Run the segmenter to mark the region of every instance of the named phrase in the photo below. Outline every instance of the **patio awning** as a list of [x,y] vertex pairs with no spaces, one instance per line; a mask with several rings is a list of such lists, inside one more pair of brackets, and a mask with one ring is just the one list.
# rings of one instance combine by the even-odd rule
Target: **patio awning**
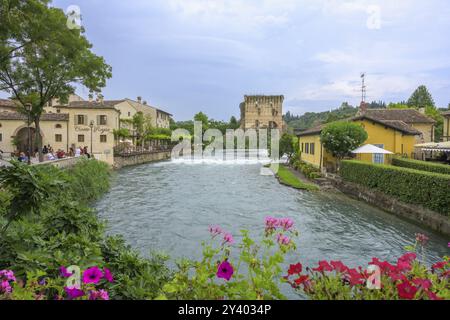
[[439,151],[450,152],[450,141],[446,142],[434,143],[421,144],[414,146],[417,148],[421,149],[425,151]]
[[354,154],[393,154],[393,153],[389,151],[375,146],[370,144],[367,144],[351,152]]

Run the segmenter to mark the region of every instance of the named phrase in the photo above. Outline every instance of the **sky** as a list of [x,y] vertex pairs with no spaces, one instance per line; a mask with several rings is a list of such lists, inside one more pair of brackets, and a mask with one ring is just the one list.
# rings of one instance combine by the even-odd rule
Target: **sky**
[[[95,53],[102,55],[113,68],[113,75],[103,93],[106,99],[133,98],[140,96],[149,103],[171,112],[176,120],[189,120],[200,110],[217,120],[227,120],[233,115],[239,117],[239,105],[245,94],[281,94],[285,96],[284,112],[290,111],[295,114],[328,110],[339,107],[343,100],[358,106],[360,102],[360,72],[366,72],[367,101],[380,100],[397,102],[408,98],[417,86],[424,84],[429,88],[438,106],[446,107],[450,101],[450,0],[440,0],[247,0],[54,0],[52,5],[67,10],[71,4],[79,7],[88,39],[93,43]],[[79,93],[86,97],[88,92],[80,88]]]

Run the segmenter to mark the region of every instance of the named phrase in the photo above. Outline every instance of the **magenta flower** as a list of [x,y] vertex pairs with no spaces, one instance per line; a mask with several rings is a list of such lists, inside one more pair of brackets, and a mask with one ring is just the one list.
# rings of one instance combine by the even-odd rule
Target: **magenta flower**
[[8,280],[2,280],[0,283],[0,293],[10,293],[12,292],[12,288]]
[[92,267],[84,271],[83,276],[83,283],[86,284],[96,284],[102,279],[103,275],[102,271],[96,266],[94,267]]
[[282,234],[278,234],[277,236],[277,240],[280,245],[289,245],[291,241],[290,238]]
[[107,291],[102,289],[98,291],[95,290],[90,292],[89,296],[89,300],[109,300],[109,295]]
[[84,296],[84,291],[80,290],[81,289],[65,287],[64,289],[70,300],[71,299],[76,299]]
[[223,230],[218,226],[210,226],[209,229],[210,234],[211,232],[212,237],[214,237],[223,233]]
[[71,276],[73,276],[71,275],[73,274],[68,272],[66,267],[62,266],[59,268],[61,276],[65,278],[69,278]]
[[113,276],[111,272],[108,268],[104,268],[103,270],[105,279],[109,282],[111,283],[115,281],[114,280]]
[[14,281],[15,283],[16,279],[14,275],[14,272],[10,270],[1,270],[0,273],[0,280]]
[[275,230],[278,226],[279,224],[279,220],[277,218],[271,217],[270,216],[265,218],[266,232],[271,232]]
[[290,230],[294,225],[294,223],[292,219],[288,218],[283,218],[278,221],[278,225],[284,229],[286,231]]
[[224,243],[226,243],[230,244],[230,245],[234,243],[234,241],[233,237],[230,233],[226,233],[224,236]]
[[234,273],[234,270],[232,266],[228,261],[225,261],[218,265],[217,277],[220,278],[227,280],[225,281],[230,281]]

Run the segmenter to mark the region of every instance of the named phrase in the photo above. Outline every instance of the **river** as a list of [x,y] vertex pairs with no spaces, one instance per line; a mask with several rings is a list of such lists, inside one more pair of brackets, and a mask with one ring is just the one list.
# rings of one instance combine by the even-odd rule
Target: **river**
[[449,253],[448,245],[449,239],[394,215],[386,213],[364,203],[333,192],[304,192],[281,186],[273,176],[260,175],[261,165],[236,163],[189,163],[181,161],[169,161],[126,168],[117,172],[110,192],[96,205],[100,216],[108,221],[108,233],[123,235],[130,245],[146,255],[152,250],[167,252],[173,258],[198,258],[201,254],[201,241],[209,239],[208,225],[219,225],[233,234],[238,241],[240,229],[249,229],[253,235],[258,236],[264,231],[264,217],[268,215],[293,218],[300,233],[297,253],[288,257],[289,262],[301,261],[310,266],[321,260],[341,260],[351,266],[365,265],[374,257],[394,261],[404,253],[404,247],[413,244],[416,233],[423,233],[429,236],[430,240],[426,250],[426,263],[434,263]]

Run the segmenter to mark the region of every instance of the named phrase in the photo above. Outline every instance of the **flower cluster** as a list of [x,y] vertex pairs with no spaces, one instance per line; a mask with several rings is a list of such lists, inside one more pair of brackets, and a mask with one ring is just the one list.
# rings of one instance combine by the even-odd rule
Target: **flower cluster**
[[11,283],[16,281],[16,279],[14,275],[14,272],[10,270],[1,270],[0,273],[0,293],[3,294],[7,294],[12,292],[12,288]]
[[274,232],[278,229],[281,229],[285,231],[289,231],[293,229],[294,224],[293,220],[289,218],[278,218],[270,217],[270,216],[265,218],[266,232],[266,234],[270,234]]
[[215,238],[218,236],[222,236],[223,237],[223,241],[222,245],[228,244],[230,245],[234,244],[234,239],[231,233],[228,233],[218,226],[210,226],[209,229],[209,231],[212,237]]
[[[109,300],[109,295],[107,291],[103,289],[96,289],[94,285],[98,285],[103,279],[110,283],[114,282],[113,276],[110,270],[105,267],[102,271],[99,267],[95,266],[85,270],[82,275],[82,281],[84,289],[79,287],[65,287],[64,289],[67,296],[70,300],[81,298],[86,296],[87,293],[89,300]],[[72,276],[72,274],[68,272],[66,268],[63,265],[60,269],[61,277],[67,278]]]
[[[378,267],[380,271],[381,290],[389,291],[392,287],[392,296],[402,299],[410,299],[426,298],[433,300],[443,299],[437,295],[434,289],[434,285],[448,280],[450,273],[450,262],[447,260],[433,265],[431,274],[424,270],[416,274],[413,271],[417,257],[415,253],[407,253],[398,259],[396,264],[392,264],[386,261],[381,261],[377,258],[373,258],[369,265],[374,265]],[[355,268],[350,268],[340,261],[320,261],[317,267],[312,269],[309,275],[302,275],[303,268],[301,264],[291,265],[285,278],[292,287],[296,289],[303,289],[306,293],[315,294],[315,289],[320,290],[329,283],[326,279],[336,278],[341,280],[340,285],[337,285],[336,291],[344,291],[341,286],[348,286],[356,289],[348,292],[360,292],[362,296],[365,291],[372,290],[366,286],[371,274],[361,267]],[[432,275],[439,273],[438,278],[433,278],[435,283],[431,279]],[[317,285],[320,281],[321,285]]]

